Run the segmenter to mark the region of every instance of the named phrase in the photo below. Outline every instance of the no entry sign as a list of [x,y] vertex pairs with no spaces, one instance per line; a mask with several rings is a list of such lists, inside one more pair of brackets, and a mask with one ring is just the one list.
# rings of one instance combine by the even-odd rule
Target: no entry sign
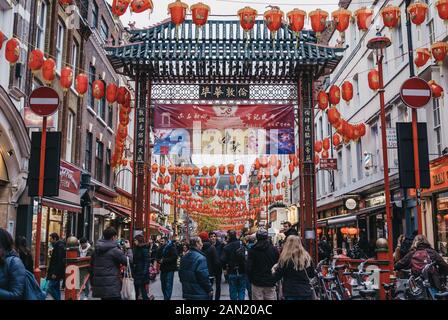
[[53,89],[49,87],[41,87],[34,90],[31,94],[29,100],[29,105],[32,111],[36,114],[43,117],[45,116],[49,116],[56,112],[58,108],[60,102],[58,93]]
[[426,105],[430,100],[432,96],[431,88],[426,81],[418,77],[414,77],[405,81],[402,86],[400,92],[401,98],[404,103],[409,107],[414,108],[420,108]]

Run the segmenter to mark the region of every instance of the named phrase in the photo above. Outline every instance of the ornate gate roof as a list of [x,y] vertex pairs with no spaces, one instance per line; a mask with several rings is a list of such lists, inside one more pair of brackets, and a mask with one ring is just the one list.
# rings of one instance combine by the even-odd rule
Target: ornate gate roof
[[167,20],[158,25],[143,30],[130,30],[130,43],[122,46],[106,48],[107,54],[115,69],[120,70],[126,75],[133,76],[137,70],[147,72],[155,82],[204,82],[228,80],[264,82],[274,81],[279,82],[289,82],[295,80],[301,71],[305,70],[313,72],[316,77],[331,72],[337,65],[341,59],[344,48],[334,48],[318,44],[313,31],[302,31],[299,38],[285,25],[278,31],[276,36],[273,40],[263,20],[257,20],[249,36],[244,33],[237,20],[209,20],[203,28],[198,30],[191,20],[186,21],[177,31],[171,21]]

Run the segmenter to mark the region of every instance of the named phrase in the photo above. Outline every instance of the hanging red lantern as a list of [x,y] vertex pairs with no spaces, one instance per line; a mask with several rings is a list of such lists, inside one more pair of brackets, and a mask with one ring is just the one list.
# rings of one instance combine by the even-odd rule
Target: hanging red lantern
[[153,163],[151,167],[151,170],[153,174],[156,174],[158,170],[158,165],[157,163]]
[[122,86],[118,88],[117,93],[117,97],[116,101],[119,102],[117,103],[122,105],[126,104],[126,103],[129,98],[130,94],[129,90],[125,87]]
[[255,170],[259,170],[261,166],[260,160],[257,158],[256,157],[254,164],[254,166]]
[[295,170],[295,168],[294,163],[289,163],[288,167],[290,174],[293,174]]
[[257,12],[256,10],[250,7],[247,6],[242,9],[239,10],[237,14],[239,16],[240,20],[240,24],[244,31],[246,35],[250,32],[249,31],[253,29],[256,20]]
[[335,136],[334,134],[332,138],[333,142],[333,144],[336,148],[337,147],[340,145],[341,141],[341,137],[337,134],[335,134]]
[[143,12],[147,10],[151,10],[152,13],[153,8],[153,4],[151,0],[132,0],[130,7],[131,12],[139,13]]
[[208,175],[208,167],[207,166],[203,166],[201,169],[203,175],[206,176]]
[[437,9],[439,17],[446,23],[448,22],[448,0],[439,0],[435,2],[435,6]]
[[188,7],[188,5],[187,4],[180,1],[181,0],[177,0],[174,2],[169,4],[168,6],[168,10],[170,14],[171,18],[171,20],[175,25],[177,29],[185,20],[186,14]]
[[63,89],[64,92],[67,92],[70,88],[72,86],[73,80],[73,72],[72,68],[68,67],[64,67],[61,71],[60,84]]
[[171,179],[171,177],[167,175],[164,177],[164,183],[166,184],[170,183]]
[[332,13],[332,18],[334,22],[335,26],[335,27],[340,33],[342,39],[346,38],[345,37],[345,32],[349,26],[351,17],[352,15],[351,11],[341,8],[340,8]]
[[341,116],[338,110],[334,107],[333,107],[329,109],[328,109],[327,113],[327,117],[330,124],[334,125],[341,120]]
[[326,23],[328,16],[328,12],[325,11],[320,9],[317,9],[309,13],[309,17],[311,21],[312,30],[316,32],[316,36],[319,41],[321,34],[325,29],[326,27]]
[[416,51],[416,56],[414,60],[414,62],[418,69],[422,67],[427,63],[431,56],[429,49],[425,48],[418,48]]
[[323,144],[322,146],[322,141],[318,140],[319,141],[315,141],[314,148],[316,152],[320,153],[322,150]]
[[324,110],[323,111],[327,109],[329,103],[328,96],[324,91],[320,91],[318,94],[317,98],[318,102],[318,106],[320,110]]
[[287,13],[287,15],[289,22],[289,26],[291,30],[295,33],[297,38],[299,38],[300,32],[303,30],[306,16],[306,12],[302,10],[295,8]]
[[6,59],[9,63],[13,65],[14,64],[20,59],[20,41],[16,38],[11,38],[11,39],[7,41],[5,49],[5,55]]
[[87,92],[88,88],[88,78],[86,74],[82,73],[79,73],[75,80],[75,88],[78,94],[82,97]]
[[112,104],[116,102],[118,93],[118,86],[114,83],[109,83],[106,89],[106,99],[109,104]]
[[98,100],[100,100],[104,97],[105,93],[105,84],[103,80],[95,80],[92,85],[92,89],[93,97]]
[[365,136],[366,132],[366,125],[363,123],[359,124],[358,123],[358,127],[360,136],[361,137]]
[[448,51],[448,43],[444,42],[436,42],[431,45],[431,49],[432,55],[437,64],[441,65],[447,55]]
[[239,174],[242,175],[244,174],[245,170],[245,168],[243,164],[242,163],[239,167]]
[[42,68],[44,61],[44,55],[42,51],[38,49],[34,49],[36,50],[31,51],[28,61],[28,66],[32,73],[35,73]]
[[207,5],[200,2],[191,6],[192,18],[192,19],[194,23],[197,27],[201,27],[205,25],[208,19],[208,18],[210,11],[210,7]]
[[330,148],[330,140],[329,138],[325,138],[322,143],[323,149],[325,150],[329,150]]
[[359,30],[366,31],[368,30],[372,22],[373,13],[374,13],[373,9],[362,7],[354,12],[354,15],[356,19],[358,27]]
[[329,100],[330,104],[334,106],[338,104],[339,104],[341,95],[339,86],[333,85],[330,87],[329,94]]
[[411,4],[408,6],[408,12],[410,15],[410,19],[412,23],[418,26],[422,24],[426,19],[426,17],[428,9],[428,5],[425,3],[420,2],[416,2]]
[[379,78],[379,74],[378,70],[374,69],[373,69],[369,71],[368,76],[368,80],[369,88],[372,90],[378,90],[380,87]]
[[437,99],[443,96],[443,92],[444,92],[443,88],[439,85],[433,80],[431,80],[427,83],[430,85],[432,93],[432,97]]
[[45,83],[49,85],[54,81],[56,74],[56,65],[55,61],[51,58],[48,58],[48,59],[44,61],[42,68],[42,79],[43,77]]
[[401,12],[400,7],[391,5],[387,5],[386,7],[381,10],[381,14],[383,21],[384,25],[390,29],[397,27],[400,21]]
[[215,166],[211,166],[209,169],[209,174],[210,176],[214,176],[216,173],[216,168]]
[[128,8],[131,1],[132,0],[113,0],[112,7],[111,12],[112,10],[113,15],[118,17],[124,15],[126,12]]
[[166,173],[166,166],[165,165],[161,165],[159,169],[161,174],[162,174],[162,175]]
[[0,50],[2,49],[3,43],[6,39],[6,37],[3,32],[0,31]]
[[353,96],[353,85],[348,81],[344,81],[344,82],[341,87],[342,89],[342,98],[348,103],[352,100]]
[[264,13],[264,17],[267,28],[270,30],[272,39],[273,38],[275,38],[276,33],[281,27],[284,14],[278,7],[271,7],[273,8],[269,10]]
[[58,0],[59,4],[62,6],[72,5],[73,4],[73,0]]
[[353,140],[355,139],[354,130],[353,126],[351,124],[347,124],[345,128],[345,137],[349,140]]

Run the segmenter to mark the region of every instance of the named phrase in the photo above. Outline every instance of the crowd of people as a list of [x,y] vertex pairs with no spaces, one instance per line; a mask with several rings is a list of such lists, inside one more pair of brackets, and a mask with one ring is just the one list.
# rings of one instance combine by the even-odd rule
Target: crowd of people
[[[142,235],[136,235],[133,240],[133,247],[128,240],[119,240],[116,229],[110,226],[104,230],[102,238],[92,245],[84,238],[79,239],[79,257],[91,257],[90,270],[90,278],[83,291],[84,299],[97,298],[104,300],[122,300],[122,280],[125,268],[129,266],[132,273],[136,299],[150,300],[155,299],[148,284],[159,275],[164,300],[172,299],[175,274],[177,271],[182,287],[182,297],[187,300],[220,300],[223,275],[229,287],[230,300],[303,300],[314,299],[311,281],[316,275],[312,258],[303,245],[296,229],[289,222],[285,222],[283,231],[285,238],[275,246],[266,229],[260,228],[253,234],[244,234],[238,237],[237,231],[231,230],[223,237],[215,232],[202,232],[186,241],[179,242],[176,238],[170,239],[166,237],[145,239]],[[23,299],[25,273],[33,271],[33,258],[25,238],[20,238],[14,243],[10,234],[5,230],[0,228],[0,299]],[[440,275],[448,275],[448,265],[443,259],[431,246],[425,236],[414,234],[409,237],[400,237],[394,254],[395,270],[410,268],[414,271],[421,262],[436,261],[437,271],[431,281],[435,289],[441,290]],[[65,277],[65,244],[55,232],[50,237],[52,250],[47,270],[45,292],[57,300],[61,300],[61,282]],[[343,259],[355,254],[363,255],[362,249],[354,247],[348,253],[339,249],[334,251],[325,236],[321,236],[318,246],[319,259]]]

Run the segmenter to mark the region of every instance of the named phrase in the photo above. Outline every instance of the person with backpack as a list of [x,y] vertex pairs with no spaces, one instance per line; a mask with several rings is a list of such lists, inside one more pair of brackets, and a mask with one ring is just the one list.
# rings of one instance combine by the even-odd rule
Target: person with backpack
[[50,236],[50,242],[52,246],[51,256],[48,268],[47,275],[48,287],[47,292],[52,296],[54,300],[61,300],[61,280],[65,279],[65,266],[66,256],[65,243],[59,237],[58,233],[51,233]]
[[418,234],[418,232],[416,229],[410,236],[406,236],[402,242],[401,246],[400,247],[400,256],[401,258],[406,256],[411,249],[412,246],[415,238]]
[[269,242],[267,229],[259,229],[256,234],[256,238],[257,242],[248,250],[247,268],[247,272],[252,288],[252,300],[276,300],[276,281],[271,272],[272,267],[277,263],[279,256],[278,252],[270,242]]
[[246,250],[244,245],[237,238],[235,229],[228,232],[228,244],[224,246],[222,254],[221,260],[228,274],[229,292],[231,300],[245,300],[246,282]]
[[442,284],[440,278],[441,275],[445,276],[448,275],[448,265],[435,249],[433,249],[424,235],[417,235],[414,240],[410,250],[404,257],[395,264],[394,269],[398,271],[404,269],[411,269],[412,274],[416,276],[420,275],[424,267],[428,264],[435,262],[435,266],[430,275],[430,282],[432,287],[438,290],[442,290]]

